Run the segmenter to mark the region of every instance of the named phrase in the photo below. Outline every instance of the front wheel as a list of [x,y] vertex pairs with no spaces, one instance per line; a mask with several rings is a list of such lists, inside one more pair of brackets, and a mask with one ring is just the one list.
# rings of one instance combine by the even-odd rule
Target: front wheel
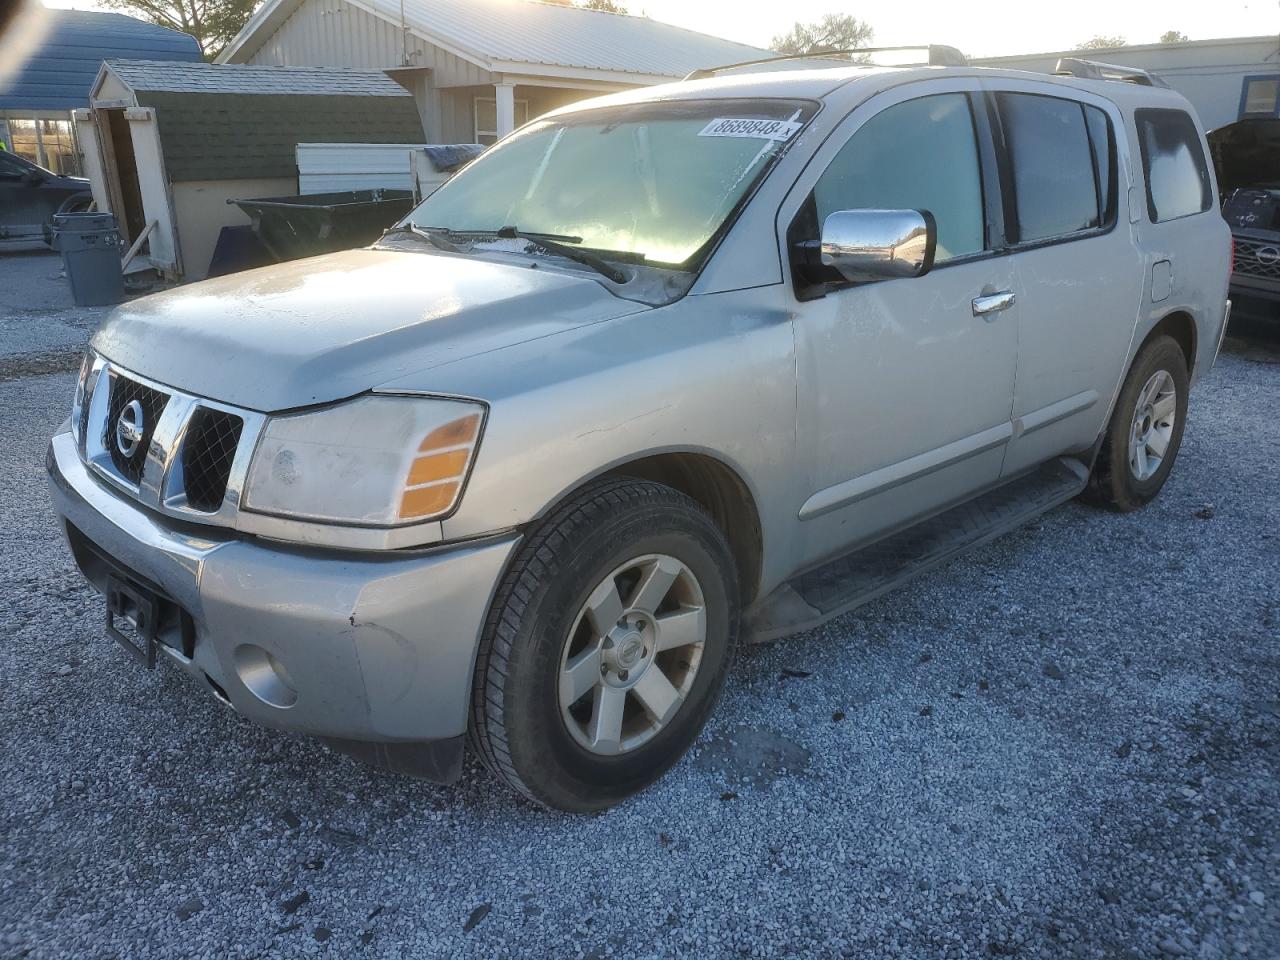
[[1178,343],[1169,336],[1160,336],[1144,346],[1135,359],[1119,395],[1085,494],[1086,498],[1096,504],[1127,512],[1141,508],[1157,496],[1169,476],[1179,449],[1185,425],[1189,386],[1187,361]]
[[578,812],[604,809],[639,791],[658,779],[693,743],[718,698],[737,638],[738,602],[735,566],[724,536],[700,505],[676,490],[648,481],[617,479],[594,484],[555,511],[521,549],[497,592],[481,643],[472,695],[471,745],[491,771],[522,794],[546,806]]

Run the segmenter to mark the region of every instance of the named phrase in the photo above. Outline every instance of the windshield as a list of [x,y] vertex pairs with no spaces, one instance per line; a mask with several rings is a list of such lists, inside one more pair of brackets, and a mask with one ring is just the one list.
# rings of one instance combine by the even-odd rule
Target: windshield
[[816,109],[806,100],[719,100],[646,103],[588,110],[530,124],[492,148],[421,203],[408,217],[415,226],[467,233],[493,233],[506,226],[632,261],[694,269],[745,197]]

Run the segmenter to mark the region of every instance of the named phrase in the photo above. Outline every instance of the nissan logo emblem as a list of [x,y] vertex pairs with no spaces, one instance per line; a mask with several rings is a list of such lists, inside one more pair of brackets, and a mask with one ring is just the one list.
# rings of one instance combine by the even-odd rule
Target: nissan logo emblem
[[145,422],[143,409],[139,401],[135,399],[129,402],[120,413],[115,426],[115,439],[117,448],[124,457],[131,458],[137,451],[142,441],[145,428]]
[[1255,257],[1258,262],[1265,265],[1273,265],[1280,262],[1280,248],[1273,246],[1266,246],[1258,249],[1255,254]]

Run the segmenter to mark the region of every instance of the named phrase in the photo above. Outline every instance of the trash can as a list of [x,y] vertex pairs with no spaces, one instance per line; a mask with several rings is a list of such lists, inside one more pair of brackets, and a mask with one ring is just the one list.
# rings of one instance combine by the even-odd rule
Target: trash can
[[99,306],[121,303],[124,298],[120,236],[114,215],[107,213],[65,213],[54,215],[52,245],[61,255],[75,303],[80,306]]
[[379,189],[282,197],[227,200],[242,209],[250,218],[253,230],[274,257],[283,261],[366,246],[379,238],[384,230],[403,218],[414,207],[411,190]]

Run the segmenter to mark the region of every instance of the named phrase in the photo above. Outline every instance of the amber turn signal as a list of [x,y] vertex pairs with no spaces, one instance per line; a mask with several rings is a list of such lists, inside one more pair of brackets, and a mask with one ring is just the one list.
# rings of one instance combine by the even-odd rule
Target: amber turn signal
[[418,519],[441,515],[452,509],[455,504],[474,451],[481,420],[478,412],[457,419],[433,429],[420,443],[417,456],[410,465],[398,513],[402,519]]

